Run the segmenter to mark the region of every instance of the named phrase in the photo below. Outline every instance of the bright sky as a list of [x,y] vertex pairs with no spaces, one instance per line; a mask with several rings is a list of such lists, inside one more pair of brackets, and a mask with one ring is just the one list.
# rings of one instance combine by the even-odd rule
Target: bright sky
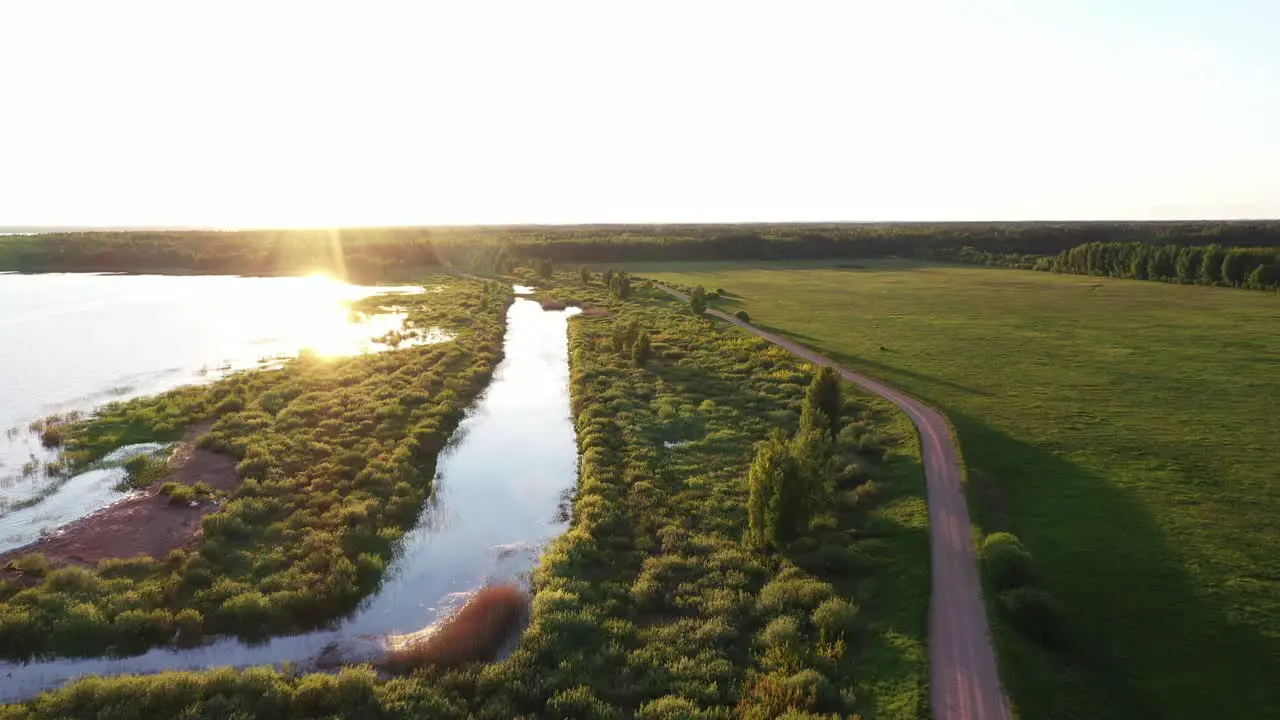
[[566,222],[1196,218],[1280,216],[1280,2],[1273,0],[899,0],[829,2],[679,1],[327,3],[239,2],[40,2],[0,4],[0,225],[205,225],[240,226]]

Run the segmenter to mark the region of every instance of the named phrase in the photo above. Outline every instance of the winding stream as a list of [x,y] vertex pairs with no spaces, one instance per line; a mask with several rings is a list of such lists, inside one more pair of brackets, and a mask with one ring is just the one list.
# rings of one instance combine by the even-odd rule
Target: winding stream
[[343,658],[358,659],[380,652],[387,636],[414,632],[434,623],[485,583],[522,578],[531,568],[542,545],[567,527],[558,513],[563,494],[575,484],[577,457],[568,396],[567,321],[572,311],[545,313],[537,302],[518,297],[508,311],[504,358],[497,367],[492,380],[441,457],[433,499],[403,543],[379,589],[352,614],[329,629],[276,638],[255,646],[227,637],[190,650],[156,649],[143,655],[124,658],[60,659],[22,663],[0,663],[0,701],[17,701],[82,675],[138,673],[291,663],[309,667],[336,648]]

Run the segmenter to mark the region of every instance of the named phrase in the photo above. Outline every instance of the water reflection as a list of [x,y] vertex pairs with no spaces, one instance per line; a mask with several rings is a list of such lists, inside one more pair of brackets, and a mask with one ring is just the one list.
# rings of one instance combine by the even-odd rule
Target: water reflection
[[193,650],[154,650],[142,656],[118,659],[56,660],[23,664],[0,664],[0,702],[20,699],[84,674],[148,673],[172,669],[203,669],[227,665],[242,666],[291,662],[307,667],[321,664],[331,656],[354,662],[379,652],[390,636],[412,633],[434,622],[445,612],[462,604],[471,592],[486,583],[523,578],[533,566],[541,546],[567,528],[568,515],[556,516],[568,488],[575,486],[577,455],[568,397],[567,318],[577,310],[544,313],[537,302],[518,298],[509,310],[504,352],[490,385],[459,428],[458,440],[442,454],[434,496],[403,544],[378,591],[332,629],[271,640],[253,647],[228,638]]
[[0,515],[53,492],[66,478],[50,477],[44,470],[56,457],[29,428],[30,422],[52,414],[90,410],[107,402],[157,393],[182,385],[212,380],[234,370],[276,364],[305,350],[329,357],[367,352],[388,347],[376,337],[402,345],[447,340],[449,336],[428,330],[412,337],[400,337],[405,314],[393,312],[370,315],[352,312],[352,302],[379,293],[421,293],[420,286],[371,287],[351,285],[325,277],[249,278],[226,276],[151,276],[68,274],[0,276],[0,362],[5,381],[0,384]]

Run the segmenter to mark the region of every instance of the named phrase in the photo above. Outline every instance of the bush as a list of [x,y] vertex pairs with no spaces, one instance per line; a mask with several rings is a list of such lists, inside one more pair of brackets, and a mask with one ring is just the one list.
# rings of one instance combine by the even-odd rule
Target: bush
[[644,703],[636,715],[636,720],[685,720],[696,717],[699,711],[699,706],[689,699],[673,695],[670,695]]
[[760,634],[759,639],[762,646],[768,649],[784,647],[798,647],[802,641],[800,622],[792,616],[783,616],[772,619]]
[[1008,532],[995,532],[986,536],[980,549],[982,556],[985,557],[988,553],[996,548],[1004,546],[1012,546],[1021,549],[1024,547],[1017,536]]
[[47,574],[50,569],[50,565],[47,559],[41,553],[30,553],[14,559],[10,562],[10,566],[14,569],[23,573],[41,577]]
[[735,317],[740,320],[746,323],[750,323],[751,320],[749,314],[744,310],[740,310],[735,313]]
[[771,616],[786,614],[793,614],[806,617],[826,600],[835,594],[830,584],[811,578],[795,578],[793,579],[775,579],[764,587],[759,594],[757,608],[762,615]]
[[842,598],[834,597],[825,601],[814,610],[811,617],[813,625],[818,631],[822,641],[833,641],[842,637],[851,637],[857,630],[860,623],[858,606]]
[[590,689],[585,686],[578,686],[571,689],[557,692],[548,700],[546,708],[548,717],[561,718],[565,720],[609,720],[617,716],[612,708],[594,695]]
[[1005,590],[1013,588],[1031,586],[1035,584],[1034,564],[1031,555],[1023,548],[1010,544],[998,544],[984,551],[984,562],[988,576],[993,586],[998,590]]
[[1059,645],[1063,637],[1062,628],[1064,616],[1058,605],[1047,593],[1035,588],[1019,587],[1002,592],[999,597],[1000,605],[1015,627],[1037,642],[1047,647]]
[[177,485],[170,489],[168,494],[170,503],[177,505],[185,505],[195,497],[195,491],[191,486],[183,485]]
[[203,638],[203,617],[198,610],[187,608],[178,612],[174,618],[174,626],[177,632],[177,642],[184,646],[193,646],[199,644]]

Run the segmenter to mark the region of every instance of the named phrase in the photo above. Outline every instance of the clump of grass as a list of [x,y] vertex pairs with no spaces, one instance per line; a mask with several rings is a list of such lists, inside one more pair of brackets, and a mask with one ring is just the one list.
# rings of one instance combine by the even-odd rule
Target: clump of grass
[[125,462],[123,466],[126,475],[117,488],[122,490],[133,489],[142,489],[150,486],[164,476],[168,469],[168,462],[167,458],[148,453],[138,455]]
[[527,610],[529,599],[515,584],[483,587],[458,611],[440,623],[436,630],[423,638],[392,650],[382,661],[386,668],[402,672],[428,666],[448,667],[491,659],[501,645],[518,627]]

